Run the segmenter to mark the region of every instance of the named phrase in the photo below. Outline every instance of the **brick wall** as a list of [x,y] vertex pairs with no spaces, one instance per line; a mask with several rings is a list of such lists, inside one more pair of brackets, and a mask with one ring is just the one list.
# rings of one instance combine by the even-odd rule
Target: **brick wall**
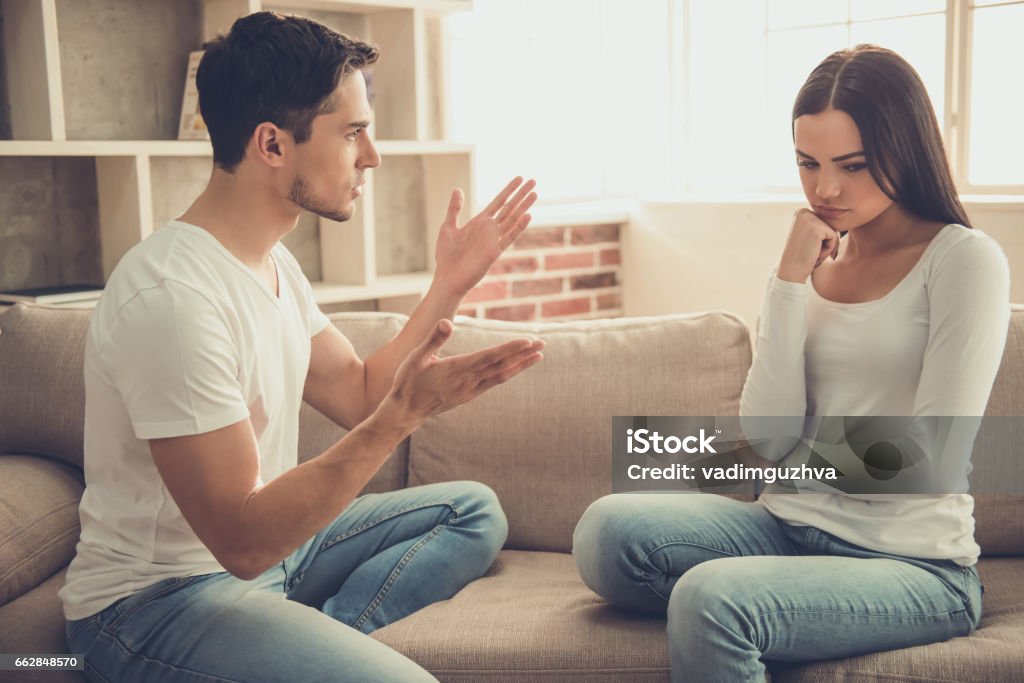
[[617,317],[622,315],[622,286],[620,240],[620,224],[529,228],[492,268],[486,277],[466,296],[458,313],[467,316],[506,320],[563,320]]

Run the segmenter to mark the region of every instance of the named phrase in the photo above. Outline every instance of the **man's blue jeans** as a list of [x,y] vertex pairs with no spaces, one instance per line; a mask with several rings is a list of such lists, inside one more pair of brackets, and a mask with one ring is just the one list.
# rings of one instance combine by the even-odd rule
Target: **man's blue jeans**
[[930,643],[970,634],[980,621],[982,588],[976,569],[944,560],[925,560],[888,555],[854,546],[815,528],[789,525],[777,519],[758,503],[745,503],[710,494],[617,494],[599,499],[586,511],[575,529],[573,553],[583,582],[608,601],[625,609],[666,616],[673,681],[764,681],[764,661],[797,662],[838,658]]
[[117,602],[93,616],[66,624],[70,652],[84,655],[89,679],[122,683],[184,681],[300,682],[305,681],[434,681],[433,677],[413,662],[365,634],[451,595],[486,572],[506,539],[507,522],[494,493],[483,484],[455,481],[357,498],[339,517],[278,565],[251,581],[243,581],[225,572],[165,580]]

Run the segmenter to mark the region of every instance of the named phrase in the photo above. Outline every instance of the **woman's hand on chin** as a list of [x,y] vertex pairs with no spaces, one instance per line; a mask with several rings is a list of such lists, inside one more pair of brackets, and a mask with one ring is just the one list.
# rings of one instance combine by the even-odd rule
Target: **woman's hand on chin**
[[835,257],[838,251],[840,234],[810,210],[803,207],[795,213],[792,226],[777,271],[777,277],[786,281],[804,283],[813,271],[829,256]]

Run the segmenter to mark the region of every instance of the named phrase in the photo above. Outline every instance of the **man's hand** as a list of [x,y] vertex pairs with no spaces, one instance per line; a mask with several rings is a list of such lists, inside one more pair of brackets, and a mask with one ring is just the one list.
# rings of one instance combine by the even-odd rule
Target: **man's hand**
[[459,214],[464,204],[464,195],[460,189],[453,190],[446,218],[440,229],[436,247],[436,266],[435,281],[449,293],[460,299],[478,283],[501,254],[528,227],[531,217],[526,213],[538,197],[532,190],[536,184],[533,179],[524,183],[520,176],[510,182],[488,205],[485,209],[460,228],[457,224]]
[[777,272],[779,279],[793,282],[804,283],[814,270],[830,255],[834,258],[838,251],[840,234],[810,210],[805,208],[797,211],[794,216],[794,221],[783,252]]
[[449,320],[443,319],[438,322],[429,336],[421,345],[412,350],[397,370],[391,392],[382,403],[398,409],[413,424],[472,400],[489,389],[508,380],[540,361],[544,341],[525,339],[515,340],[470,354],[439,358],[436,354],[453,333],[453,325]]

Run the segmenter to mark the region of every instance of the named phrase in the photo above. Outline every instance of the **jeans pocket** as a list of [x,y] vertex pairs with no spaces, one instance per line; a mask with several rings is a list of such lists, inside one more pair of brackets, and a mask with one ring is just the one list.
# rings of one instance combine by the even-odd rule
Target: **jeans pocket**
[[99,627],[102,613],[98,613],[79,620],[68,620],[65,624],[65,634],[67,643],[69,650],[72,654],[83,654],[86,649],[85,644],[81,638],[87,635],[91,629],[93,638]]
[[175,577],[163,580],[139,590],[135,593],[120,600],[112,606],[116,616],[106,627],[107,630],[113,631],[125,621],[142,608],[153,601],[182,589],[212,575],[208,574],[200,575],[184,577]]

